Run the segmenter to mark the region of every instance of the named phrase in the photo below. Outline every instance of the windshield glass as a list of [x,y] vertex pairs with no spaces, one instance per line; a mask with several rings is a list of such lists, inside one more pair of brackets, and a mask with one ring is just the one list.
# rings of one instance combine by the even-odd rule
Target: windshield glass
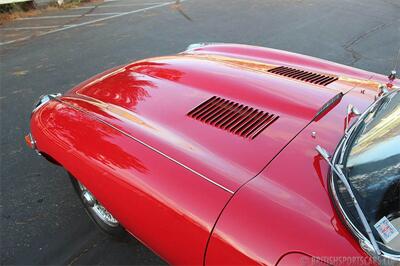
[[[400,251],[400,92],[396,91],[386,96],[366,115],[350,137],[349,144],[346,148],[344,159],[344,172],[365,215],[377,241],[386,249],[397,255]],[[365,232],[352,202],[346,190],[340,180],[336,177],[335,184],[336,191],[339,200],[344,210],[354,225],[366,236]]]

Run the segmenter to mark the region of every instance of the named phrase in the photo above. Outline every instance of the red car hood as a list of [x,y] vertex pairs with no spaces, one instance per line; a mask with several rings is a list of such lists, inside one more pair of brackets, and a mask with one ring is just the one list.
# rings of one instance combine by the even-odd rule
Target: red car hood
[[[340,92],[345,93],[356,86],[361,86],[375,88],[378,84],[367,80],[372,77],[371,73],[304,56],[273,50],[237,45],[213,45],[173,56],[154,58],[117,68],[97,76],[82,84],[63,96],[62,100],[90,113],[162,155],[203,176],[225,189],[232,192],[258,173],[311,121],[324,104]],[[231,132],[198,120],[186,115],[192,110],[214,96],[280,117],[253,139],[237,135]],[[327,85],[319,85],[272,73],[268,71],[281,65],[317,73],[337,76],[337,80]]]

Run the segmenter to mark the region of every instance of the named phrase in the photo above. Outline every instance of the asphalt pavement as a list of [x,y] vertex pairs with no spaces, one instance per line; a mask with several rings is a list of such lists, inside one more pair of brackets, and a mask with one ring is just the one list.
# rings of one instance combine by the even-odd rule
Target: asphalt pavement
[[29,119],[33,102],[42,94],[65,91],[95,74],[115,66],[152,56],[172,54],[182,51],[191,43],[204,42],[224,42],[249,44],[286,50],[313,56],[387,75],[393,67],[395,56],[400,45],[400,3],[396,0],[334,0],[281,0],[277,1],[257,0],[184,0],[178,9],[173,2],[148,0],[114,0],[61,11],[53,10],[32,18],[16,20],[0,26],[0,66],[1,172],[0,233],[1,265],[35,265],[40,264],[65,265],[157,265],[165,263],[137,240],[132,238],[124,242],[111,240],[96,228],[86,215],[63,169],[50,164],[25,146],[23,137],[29,130]]

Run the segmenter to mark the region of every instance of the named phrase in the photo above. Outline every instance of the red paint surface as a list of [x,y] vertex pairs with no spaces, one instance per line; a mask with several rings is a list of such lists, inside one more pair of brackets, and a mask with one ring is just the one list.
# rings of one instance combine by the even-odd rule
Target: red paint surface
[[202,179],[178,165],[156,154],[144,146],[129,139],[114,129],[104,124],[60,103],[53,101],[37,112],[33,117],[31,129],[36,138],[39,149],[54,158],[91,190],[96,197],[121,223],[128,230],[166,260],[174,264],[198,264],[202,262],[207,239],[217,217],[230,195],[216,186]]
[[[205,262],[209,264],[247,264],[258,263],[275,264],[286,253],[299,251],[312,256],[366,256],[335,213],[327,189],[328,166],[317,155],[314,148],[318,144],[332,152],[343,134],[343,125],[347,104],[351,103],[362,111],[372,102],[376,91],[367,89],[362,95],[360,84],[366,84],[372,76],[385,79],[380,75],[313,58],[270,49],[238,45],[213,45],[178,55],[144,60],[105,72],[81,84],[56,101],[51,101],[32,115],[31,129],[39,150],[55,159],[89,188],[96,196],[130,232],[171,264],[201,264],[210,234],[212,233]],[[279,119],[253,140],[246,139],[195,120],[185,115],[192,109],[214,95],[279,115]],[[306,70],[337,75],[351,80],[339,80],[324,87],[270,74],[266,70],[279,65],[295,67]],[[302,131],[325,103],[339,92],[347,93],[337,105]],[[236,190],[235,194],[217,221],[225,205]],[[317,138],[311,138],[311,131],[317,131]]]
[[[332,153],[343,134],[342,120],[346,113],[347,104],[351,103],[361,110],[365,110],[372,102],[372,98],[357,92],[349,92],[338,105],[321,119],[312,123],[304,130],[268,165],[264,171],[236,193],[219,220],[212,236],[208,249],[206,263],[213,265],[223,264],[229,265],[239,261],[243,264],[263,263],[269,265],[274,265],[283,253],[299,251],[317,257],[368,257],[340,220],[329,197],[328,180],[328,165],[318,154],[315,149],[316,145],[320,145]],[[313,131],[317,133],[315,139],[310,135]]]
[[329,265],[323,262],[322,262],[316,258],[313,258],[305,254],[296,252],[292,252],[294,253],[289,253],[285,255],[281,258],[277,264],[277,266],[287,266],[300,265],[304,266],[311,265],[320,266],[324,266]]

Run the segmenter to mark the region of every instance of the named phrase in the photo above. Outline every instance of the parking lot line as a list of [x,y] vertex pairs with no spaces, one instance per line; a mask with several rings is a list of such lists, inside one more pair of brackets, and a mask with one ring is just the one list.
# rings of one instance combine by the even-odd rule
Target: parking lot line
[[[135,10],[122,13],[117,13],[117,14],[85,22],[71,25],[66,25],[60,28],[39,33],[40,34],[33,35],[9,41],[4,42],[0,42],[0,46],[9,44],[29,39],[34,36],[39,37],[58,32],[70,29],[88,25],[99,22],[104,21],[115,18],[136,13],[138,13],[157,8],[169,5],[176,3],[172,1],[170,2],[165,2],[155,5]],[[187,1],[185,0],[181,0],[180,2]],[[57,27],[61,27],[59,26],[54,26]]]
[[32,20],[49,19],[68,18],[83,17],[83,16],[87,17],[94,16],[107,16],[125,13],[127,12],[108,12],[106,13],[101,13],[83,14],[67,15],[63,15],[45,16],[32,17],[20,18],[16,19],[19,20]]
[[[137,5],[152,5],[166,3],[164,2],[151,2],[147,3],[134,3]],[[104,0],[103,2],[105,3],[110,2],[119,2],[122,0]]]
[[103,8],[120,7],[126,7],[137,6],[150,5],[154,5],[163,4],[167,2],[160,2],[162,3],[154,4],[116,4],[104,5],[100,5],[96,8]]
[[0,28],[0,31],[4,31],[19,30],[28,30],[45,29],[61,27],[63,25],[53,25],[51,26],[36,26],[20,27],[3,28]]
[[[98,5],[97,8],[102,8],[119,7],[126,7],[141,6],[156,5],[165,3],[167,2],[154,2],[150,3],[140,3],[122,4],[118,4],[102,5]],[[73,8],[73,10],[86,9],[90,9],[94,7],[92,6],[81,6],[83,7],[79,7]],[[121,1],[119,0],[114,0],[117,1]]]

